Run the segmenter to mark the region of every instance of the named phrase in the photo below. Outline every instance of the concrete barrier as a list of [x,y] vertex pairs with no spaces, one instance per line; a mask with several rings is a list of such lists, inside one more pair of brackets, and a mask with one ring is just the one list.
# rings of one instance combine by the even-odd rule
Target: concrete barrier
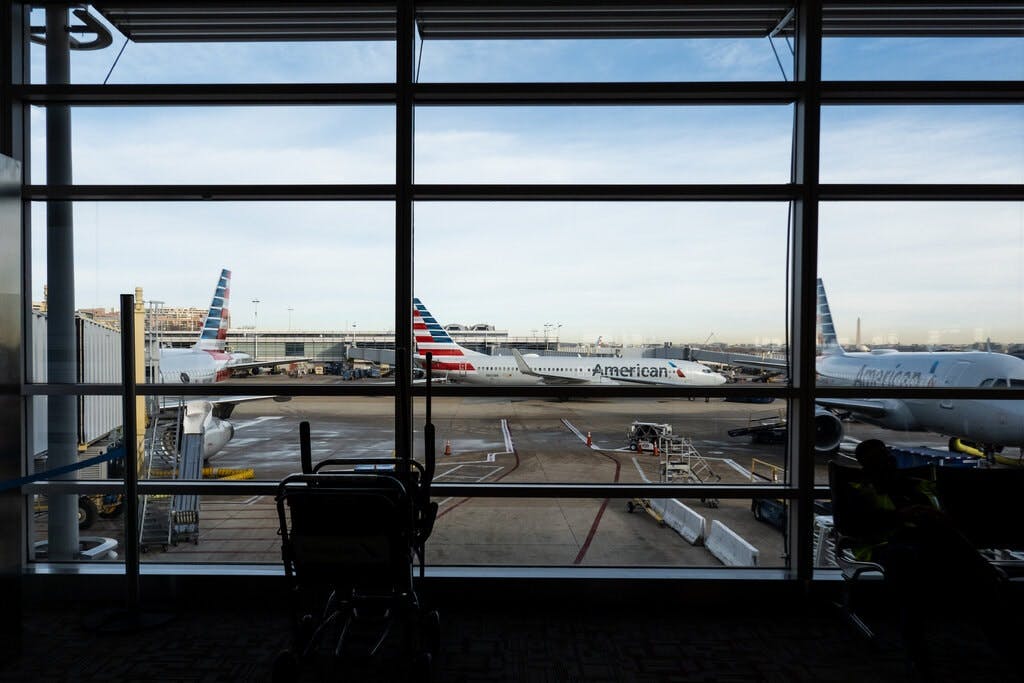
[[719,521],[713,520],[710,530],[705,540],[705,547],[718,559],[728,566],[737,566],[754,567],[758,566],[758,550],[733,531]]
[[665,525],[675,531],[687,541],[694,545],[700,545],[704,539],[706,527],[706,519],[675,499],[650,499],[650,507],[662,517]]
[[667,509],[664,517],[667,525],[675,530],[687,541],[693,545],[699,545],[704,542],[706,531],[706,519],[687,506],[675,499],[670,499],[667,503]]

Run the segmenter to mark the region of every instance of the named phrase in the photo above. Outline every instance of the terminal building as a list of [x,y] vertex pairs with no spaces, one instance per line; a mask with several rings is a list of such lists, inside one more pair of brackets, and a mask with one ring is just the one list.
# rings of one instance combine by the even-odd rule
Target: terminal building
[[[439,464],[430,493],[439,510],[412,585],[443,616],[434,680],[897,680],[922,663],[900,638],[900,614],[874,585],[854,584],[891,646],[870,656],[848,628],[850,573],[838,565],[829,472],[852,459],[854,441],[891,440],[934,465],[1019,472],[1021,443],[966,443],[979,457],[950,454],[963,434],[880,426],[828,405],[933,405],[940,414],[983,401],[993,415],[1021,408],[1011,376],[975,383],[825,385],[817,373],[818,328],[834,321],[821,307],[819,276],[848,295],[848,317],[894,308],[908,325],[941,308],[950,323],[920,322],[935,339],[969,332],[980,354],[1019,353],[1022,336],[1006,312],[1021,310],[1020,274],[1024,114],[1024,11],[1018,2],[660,1],[547,3],[419,0],[198,2],[14,0],[0,14],[0,590],[0,675],[45,680],[75,673],[52,668],[99,661],[87,677],[266,679],[277,647],[288,647],[286,576],[274,496],[302,457],[394,458],[380,472],[409,470],[436,446]],[[529,335],[511,334],[503,317],[431,331],[409,313],[422,282],[470,297],[493,286],[559,320],[627,312],[708,331],[699,314],[727,325],[762,324],[782,340],[769,355],[651,343],[637,354],[658,360],[786,365],[768,381],[709,385],[551,382],[527,385],[431,385],[398,353],[408,342],[450,338],[522,372],[532,356],[623,356],[623,347],[565,343],[554,322]],[[386,329],[298,329],[278,321],[229,328],[224,273],[209,309],[163,308],[156,327],[144,323],[157,303],[129,293],[169,270],[183,290],[240,260],[250,265],[248,302],[291,288],[394,313]],[[199,350],[216,360],[304,357],[321,364],[363,359],[394,365],[388,378],[370,383],[258,375],[235,379],[223,364],[209,372],[210,383],[146,381],[146,347],[188,351],[201,328]],[[925,636],[936,662],[959,680],[1017,677],[974,630],[946,630],[939,620]],[[853,441],[819,450],[822,415]],[[1004,496],[992,496],[990,519],[1015,519]],[[982,342],[996,298],[999,347]],[[946,289],[896,288],[909,275]],[[1004,602],[1018,613],[1021,596],[1011,581]],[[180,614],[177,628],[153,614],[170,607]],[[300,446],[301,423],[312,423],[312,447]],[[125,292],[113,311],[98,292]],[[973,659],[962,661],[955,646],[969,641]]]

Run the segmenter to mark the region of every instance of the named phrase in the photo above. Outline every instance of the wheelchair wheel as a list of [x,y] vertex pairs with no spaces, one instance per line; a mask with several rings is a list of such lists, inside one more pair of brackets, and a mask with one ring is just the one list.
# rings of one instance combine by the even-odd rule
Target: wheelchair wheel
[[433,657],[427,651],[419,654],[413,659],[409,681],[426,682],[432,680]]
[[298,676],[298,662],[293,652],[289,650],[283,650],[274,659],[271,676],[272,683],[291,683],[297,680]]
[[431,610],[420,617],[420,632],[421,644],[423,651],[436,659],[440,649],[440,617],[437,610]]

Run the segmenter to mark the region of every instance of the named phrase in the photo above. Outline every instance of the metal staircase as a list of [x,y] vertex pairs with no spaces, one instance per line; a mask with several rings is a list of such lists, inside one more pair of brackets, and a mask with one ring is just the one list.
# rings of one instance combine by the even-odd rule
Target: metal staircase
[[[151,424],[146,437],[146,460],[145,477],[152,479],[202,479],[202,436],[190,438],[182,433],[182,418],[185,408],[183,399],[179,399],[177,408],[165,409]],[[184,540],[198,541],[199,505],[199,496],[195,494],[156,494],[142,496],[140,503],[140,544],[144,552],[154,545],[165,549],[170,545],[175,545]]]
[[[145,443],[145,462],[144,479],[164,479],[175,478],[179,459],[178,447],[181,419],[184,408],[183,401],[179,401],[178,410],[169,409],[162,412],[156,412],[147,429]],[[140,546],[144,553],[152,546],[161,546],[164,550],[171,541],[171,496],[164,494],[148,494],[140,497],[139,512]]]
[[[690,439],[680,436],[666,434],[658,438],[658,451],[660,459],[660,473],[662,482],[668,483],[680,478],[690,482],[699,484],[716,483],[721,480],[721,476],[714,472],[707,460],[697,450]],[[718,498],[700,498],[709,507],[718,507]]]

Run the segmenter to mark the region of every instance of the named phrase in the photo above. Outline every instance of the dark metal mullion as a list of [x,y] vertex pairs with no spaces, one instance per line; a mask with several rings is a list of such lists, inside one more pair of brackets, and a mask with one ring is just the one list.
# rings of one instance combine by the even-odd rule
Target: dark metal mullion
[[911,184],[827,184],[819,185],[820,194],[819,198],[823,201],[1024,201],[1024,184]]
[[321,83],[299,84],[248,84],[226,83],[222,84],[158,84],[102,85],[88,84],[15,86],[12,90],[14,96],[36,105],[109,106],[273,106],[296,105],[394,105],[398,91],[395,85],[386,83],[325,84]]
[[796,9],[795,81],[799,84],[801,95],[795,107],[793,174],[792,180],[803,188],[804,195],[794,203],[791,251],[792,275],[790,309],[793,370],[790,381],[797,393],[792,400],[789,411],[788,445],[790,482],[800,492],[795,501],[795,514],[789,516],[790,569],[799,581],[809,582],[813,577],[813,506],[815,422],[814,415],[817,248],[818,242],[821,56],[822,40],[822,0],[800,0]]
[[966,104],[1024,104],[1024,81],[938,81],[829,81],[821,83],[821,104],[826,106],[845,105],[857,106],[872,105],[943,105]]
[[[456,386],[440,384],[432,388],[432,394],[437,397],[504,397],[563,398],[575,397],[663,399],[695,397],[757,396],[787,399],[795,393],[793,389],[783,386],[742,386],[690,387],[626,385],[610,386],[544,386],[532,385],[510,386]],[[139,384],[136,392],[143,396],[192,397],[223,396],[237,396],[243,388],[247,395],[285,396],[332,397],[372,397],[389,396],[397,393],[395,386],[390,384],[277,384],[207,385]],[[26,396],[107,395],[121,395],[120,385],[104,384],[81,384],[69,385],[40,383],[22,385],[22,394]],[[425,396],[425,387],[417,385],[410,390],[413,396]]]
[[394,320],[396,361],[395,380],[395,446],[398,457],[411,459],[413,448],[413,414],[411,350],[410,345],[413,339],[412,320],[412,305],[414,281],[413,229],[414,137],[414,110],[413,93],[415,70],[415,0],[396,0],[396,132],[395,269]]
[[792,184],[774,184],[426,184],[414,186],[416,201],[688,201],[789,201],[799,195],[799,189]]
[[[793,500],[801,494],[797,488],[759,484],[740,485],[662,484],[636,484],[523,482],[519,483],[436,483],[431,486],[432,497],[442,499],[451,496],[489,498],[569,498],[576,499],[625,498],[674,498],[691,499],[709,497],[740,500],[763,496]],[[275,481],[172,480],[158,479],[140,479],[137,485],[137,495],[166,494],[185,494],[247,497],[254,495],[276,495],[279,483]],[[82,495],[122,492],[125,484],[118,480],[51,480],[27,484],[22,487],[22,493],[77,493]],[[813,495],[819,499],[828,496],[828,486],[818,486],[813,488]]]
[[612,106],[631,105],[642,106],[731,104],[736,105],[789,105],[797,99],[798,88],[791,82],[764,81],[760,82],[715,82],[699,83],[677,82],[586,82],[468,83],[422,83],[415,86],[414,94],[416,106],[478,106],[511,105],[516,106],[571,105]]
[[[545,386],[531,385],[509,386],[465,385],[442,385],[433,386],[432,393],[438,397],[575,397],[665,399],[710,396],[720,398],[742,396],[753,396],[786,399],[802,395],[801,390],[783,385],[748,384],[707,387],[688,387],[624,385],[612,386]],[[220,383],[216,384],[137,384],[137,394],[145,396],[236,396],[243,387],[246,393],[270,396],[358,397],[390,396],[396,392],[391,384],[321,384],[309,385],[298,383],[271,384],[257,383],[233,384]],[[940,400],[949,399],[1011,401],[1024,401],[1024,393],[1017,389],[966,387],[941,387],[829,386],[814,388],[815,398],[844,398]],[[121,385],[88,383],[68,384],[26,383],[19,388],[22,396],[78,395],[115,396],[122,394]],[[423,396],[426,390],[420,385],[413,385],[412,396]],[[10,391],[17,392],[19,387],[15,386]]]
[[[414,83],[412,93],[416,106],[655,105],[787,105],[799,98],[798,82],[717,82],[699,83],[653,82],[485,83]],[[397,102],[398,86],[390,83],[308,84],[273,84],[228,83],[224,84],[82,84],[58,85],[28,84],[11,86],[11,96],[36,105],[59,104],[78,106],[178,106],[389,105]],[[1018,104],[1024,102],[1024,81],[831,81],[821,83],[821,102],[825,105],[891,105]]]
[[56,200],[89,201],[287,201],[291,200],[330,201],[394,201],[396,196],[396,186],[387,184],[302,184],[222,185],[218,184],[198,185],[123,185],[119,184],[97,185],[29,185],[26,189],[29,199],[36,201]]
[[[802,196],[803,190],[801,184],[567,184],[557,185],[511,184],[415,184],[412,191],[415,201],[730,201],[788,201]],[[272,185],[78,185],[64,186],[26,185],[25,196],[29,201],[65,200],[84,201],[394,201],[397,195],[396,186],[383,184],[278,184]],[[866,184],[819,184],[819,200],[824,201],[1024,201],[1024,184]]]

